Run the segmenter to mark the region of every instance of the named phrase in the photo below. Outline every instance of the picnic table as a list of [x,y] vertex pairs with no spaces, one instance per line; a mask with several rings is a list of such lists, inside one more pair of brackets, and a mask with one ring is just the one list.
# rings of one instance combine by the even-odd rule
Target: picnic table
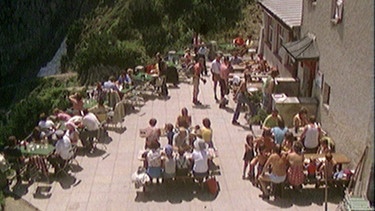
[[26,147],[22,146],[20,148],[22,154],[26,156],[38,155],[39,156],[48,156],[53,153],[53,152],[55,148],[53,145],[49,144],[43,144],[29,143],[31,144],[27,144]]

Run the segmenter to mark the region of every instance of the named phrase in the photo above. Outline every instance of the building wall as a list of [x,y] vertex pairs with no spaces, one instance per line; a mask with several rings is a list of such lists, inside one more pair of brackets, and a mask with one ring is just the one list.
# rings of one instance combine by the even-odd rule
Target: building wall
[[[299,29],[295,29],[293,30],[287,27],[279,22],[269,14],[263,10],[263,37],[259,40],[264,43],[258,44],[262,47],[259,52],[263,54],[268,63],[272,66],[277,66],[279,69],[281,77],[292,77],[293,66],[287,64],[288,56],[286,52],[278,43],[278,32],[281,27],[282,33],[283,43],[289,42],[296,39],[297,35],[299,33]],[[271,19],[272,33],[272,43],[269,42],[269,26],[270,26],[269,22]],[[278,50],[281,48],[281,51]]]
[[347,154],[352,160],[352,165],[356,164],[360,158],[366,145],[370,145],[371,152],[373,156],[374,128],[374,21],[374,0],[348,1],[344,1],[343,18],[341,23],[335,24],[331,22],[332,4],[332,0],[318,1],[316,5],[312,5],[310,0],[304,0],[303,15],[303,21],[301,31],[301,37],[308,32],[315,33],[320,54],[319,63],[319,69],[324,75],[324,82],[327,82],[331,87],[329,107],[322,104],[322,94],[318,87],[314,92],[320,102],[320,115],[322,126],[336,142],[336,146],[337,151]]

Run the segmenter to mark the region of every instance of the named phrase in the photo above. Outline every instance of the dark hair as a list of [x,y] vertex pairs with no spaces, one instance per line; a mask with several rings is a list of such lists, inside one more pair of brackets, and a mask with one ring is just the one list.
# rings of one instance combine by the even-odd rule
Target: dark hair
[[300,153],[302,150],[303,146],[301,142],[299,141],[297,141],[293,143],[293,149],[296,153]]
[[17,143],[17,138],[16,137],[12,135],[12,137],[11,135],[8,139],[9,146],[15,146]]
[[278,127],[282,129],[285,128],[285,123],[283,119],[278,119]]
[[206,128],[210,128],[211,127],[211,123],[209,118],[205,118],[202,120],[203,126],[205,126]]
[[331,152],[327,152],[325,156],[325,157],[327,161],[331,161],[333,157]]
[[85,108],[82,110],[83,114],[83,115],[87,115],[89,112],[87,108]]
[[289,131],[287,131],[284,136],[285,139],[291,141],[292,143],[295,139],[293,133]]
[[155,126],[157,122],[158,121],[154,118],[152,118],[149,120],[149,124],[152,126]]
[[39,117],[40,119],[41,120],[46,121],[47,119],[47,115],[45,113],[41,113]]
[[264,129],[262,135],[263,136],[272,136],[271,130],[269,129]]
[[254,138],[252,134],[248,134],[246,137],[246,142],[247,144],[251,144],[250,141],[254,139],[252,138]]

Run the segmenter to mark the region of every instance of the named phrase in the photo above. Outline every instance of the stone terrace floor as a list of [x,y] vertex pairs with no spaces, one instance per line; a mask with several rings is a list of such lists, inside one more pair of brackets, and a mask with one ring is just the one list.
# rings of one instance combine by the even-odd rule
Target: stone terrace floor
[[[70,175],[54,179],[52,183],[36,182],[30,185],[22,184],[16,187],[15,192],[40,210],[165,210],[169,209],[174,210],[278,210],[282,209],[295,210],[324,210],[324,189],[307,188],[298,193],[288,189],[280,200],[272,198],[268,201],[262,200],[258,195],[262,193],[258,188],[254,187],[249,180],[242,180],[243,157],[245,136],[251,132],[245,124],[244,113],[240,115],[239,122],[244,126],[235,126],[230,123],[235,105],[231,98],[227,109],[220,109],[213,97],[212,81],[207,77],[208,81],[204,86],[201,82],[199,99],[204,106],[193,106],[192,101],[192,86],[188,83],[181,82],[178,88],[169,88],[171,98],[167,100],[157,98],[149,99],[143,107],[125,117],[124,125],[127,130],[119,131],[110,131],[109,135],[113,140],[107,144],[107,150],[98,150],[92,155],[80,153],[77,158],[81,168],[74,168]],[[187,107],[192,117],[193,125],[200,124],[203,118],[207,117],[211,119],[215,146],[218,150],[220,156],[213,161],[220,166],[220,174],[216,177],[220,186],[220,191],[215,197],[206,191],[202,191],[196,186],[167,186],[163,184],[152,187],[149,195],[144,195],[140,189],[136,189],[131,181],[131,176],[142,163],[137,159],[139,150],[144,147],[144,139],[139,137],[139,130],[146,127],[150,118],[155,117],[158,121],[158,126],[163,128],[165,123],[174,123],[182,107]],[[343,197],[335,191],[329,190],[328,205],[328,210],[335,210]],[[44,187],[51,187],[48,196],[37,194],[37,188]],[[166,137],[162,137],[161,142],[164,146],[167,141]],[[253,126],[255,130],[260,130],[258,126]]]

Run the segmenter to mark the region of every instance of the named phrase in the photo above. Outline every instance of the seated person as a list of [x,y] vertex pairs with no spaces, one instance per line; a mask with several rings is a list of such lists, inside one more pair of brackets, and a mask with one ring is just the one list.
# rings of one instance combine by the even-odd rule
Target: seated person
[[145,145],[144,147],[145,149],[150,148],[151,143],[154,142],[158,142],[159,144],[160,135],[161,137],[161,132],[160,128],[156,127],[157,121],[155,118],[151,118],[149,121],[149,126],[145,129],[143,131],[145,134]]
[[65,123],[66,129],[65,135],[70,139],[72,146],[77,146],[78,142],[80,139],[78,130],[76,129],[76,125],[72,122],[67,122]]
[[243,62],[242,57],[241,59],[238,55],[238,53],[234,53],[234,56],[230,58],[230,61],[232,65],[239,65]]
[[214,148],[213,139],[212,141],[213,134],[212,134],[213,132],[211,127],[211,123],[209,118],[204,118],[202,121],[203,127],[201,128],[202,136],[203,140],[207,143],[210,148]]
[[100,123],[96,116],[92,113],[87,110],[89,109],[84,109],[83,111],[83,115],[82,122],[79,123],[78,127],[82,129],[80,133],[80,138],[84,147],[91,153],[93,153],[94,147],[94,139],[98,139],[98,134],[100,127]]
[[168,144],[173,146],[173,138],[175,133],[174,131],[174,127],[172,123],[167,123],[166,125],[165,123],[164,131],[165,129],[166,136],[168,140]]
[[[286,156],[281,154],[281,146],[277,145],[274,152],[269,157],[266,162],[259,178],[260,186],[261,184],[261,189],[263,194],[260,196],[264,199],[269,199],[269,191],[267,187],[269,183],[273,183],[277,184],[282,183],[286,180],[287,173],[288,163]],[[271,169],[270,173],[268,173],[269,171],[269,166]]]
[[179,150],[178,148],[178,154],[176,158],[176,176],[179,177],[179,176],[181,177],[188,176],[189,172],[190,172],[191,168],[190,160],[186,157],[186,153],[184,149],[180,148]]
[[35,126],[31,134],[27,137],[26,141],[29,143],[33,142],[36,143],[40,143],[42,139],[44,139],[46,137],[46,133],[41,131],[40,127],[39,126]]
[[72,104],[73,114],[74,115],[80,115],[82,110],[83,110],[84,103],[82,98],[81,94],[77,92],[77,93],[74,94],[69,96],[69,99]]
[[332,154],[329,151],[325,156],[325,160],[320,166],[317,172],[321,174],[323,179],[327,179],[328,181],[333,179],[333,176],[335,172],[335,167],[337,163],[333,158]]
[[18,146],[18,141],[15,136],[10,136],[8,139],[8,143],[6,147],[4,149],[4,156],[7,161],[12,165],[12,167],[16,172],[17,176],[17,180],[21,179],[20,176],[20,170],[22,166],[23,160],[24,162],[24,157],[23,157],[20,149]]
[[108,80],[109,81],[104,82],[103,84],[103,88],[109,90],[119,91],[119,90],[116,84],[116,80],[114,76],[110,76]]
[[[259,145],[256,150],[256,156],[251,160],[250,165],[250,178],[248,179],[252,180],[253,184],[256,185],[258,184],[258,179],[268,158],[269,154],[267,151],[265,146],[263,145]],[[255,174],[255,166],[257,166],[257,172],[256,176]]]
[[261,145],[263,145],[264,146],[266,151],[270,153],[276,145],[273,139],[272,134],[270,129],[264,129],[261,137],[254,140],[255,146],[256,148]]
[[163,170],[164,168],[163,176],[164,180],[170,180],[174,178],[176,174],[176,160],[175,156],[173,152],[173,148],[171,145],[167,145],[164,149],[165,157],[164,155],[163,162]]
[[308,123],[307,113],[307,109],[304,107],[302,107],[298,113],[293,117],[293,125],[295,129],[295,132],[298,132],[298,129],[301,128],[305,127]]
[[278,126],[279,119],[280,120],[282,120],[282,118],[279,114],[277,109],[273,109],[271,114],[268,115],[263,122],[263,128],[266,129],[270,129],[274,127]]
[[132,85],[132,76],[134,71],[132,70],[134,69],[128,68],[127,70],[122,72],[117,81],[117,82],[119,85],[123,85],[123,87],[127,87],[131,85]]
[[203,139],[199,138],[197,138],[194,142],[194,149],[191,155],[191,162],[193,163],[193,167],[192,170],[194,178],[202,185],[203,185],[203,181],[208,175],[209,168],[208,167],[208,161],[209,157],[208,152],[207,150],[208,146],[204,141]]
[[185,107],[181,109],[181,116],[180,114],[177,118],[176,127],[184,127],[185,129],[189,129],[191,126],[191,117],[192,116],[188,115],[188,109]]
[[40,119],[38,123],[38,126],[42,132],[45,132],[45,135],[50,138],[50,137],[53,133],[54,130],[56,130],[56,127],[53,121],[48,119],[47,120],[47,115],[45,113],[41,113],[43,114],[40,114]]
[[271,129],[271,133],[273,134],[275,141],[275,143],[281,145],[283,140],[284,140],[285,133],[289,130],[288,129],[285,125],[285,124],[283,120],[279,120],[278,122],[278,126],[274,127]]
[[178,133],[174,134],[173,139],[173,147],[178,150],[181,149],[185,150],[186,151],[189,147],[189,134],[187,130],[184,127],[180,127]]
[[54,168],[55,170],[55,174],[59,172],[62,168],[63,167],[65,162],[70,159],[73,155],[73,153],[71,143],[69,137],[64,135],[64,131],[58,129],[55,133],[58,140],[57,141],[55,146],[55,150],[54,154],[49,157],[48,160]]
[[101,98],[98,102],[98,104],[87,110],[92,113],[96,116],[100,123],[106,123],[108,119],[108,113],[110,110],[110,108],[108,106],[104,105],[104,102]]
[[93,95],[94,99],[98,101],[101,100],[105,101],[107,98],[107,91],[103,89],[102,84],[99,82],[98,82],[94,91]]
[[158,178],[160,178],[162,174],[162,158],[161,160],[162,154],[160,150],[160,143],[159,143],[155,141],[151,141],[149,148],[150,148],[146,156],[147,165],[147,169],[146,171],[147,173],[150,177],[152,179],[156,178],[157,182],[158,184],[159,182]]
[[56,108],[53,111],[53,113],[56,117],[58,121],[62,121],[67,122],[71,117],[71,116],[60,109]]

